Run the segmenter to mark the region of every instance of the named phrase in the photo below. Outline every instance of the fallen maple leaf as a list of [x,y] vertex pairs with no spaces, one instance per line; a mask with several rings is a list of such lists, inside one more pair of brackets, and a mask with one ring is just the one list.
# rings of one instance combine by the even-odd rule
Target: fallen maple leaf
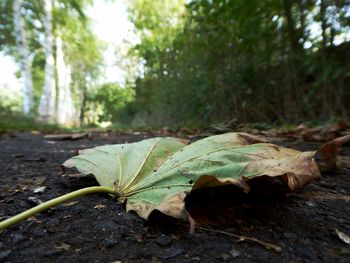
[[[192,191],[201,188],[233,184],[241,187],[243,191],[249,192],[249,179],[260,177],[281,177],[291,191],[299,189],[320,176],[319,168],[313,157],[315,152],[302,152],[268,143],[264,140],[255,136],[244,133],[227,133],[202,139],[186,146],[183,140],[171,138],[154,138],[131,144],[108,145],[82,151],[81,154],[68,160],[63,165],[69,168],[75,167],[84,174],[93,174],[102,186],[113,187],[117,193],[120,201],[126,201],[127,210],[134,210],[141,217],[147,219],[153,210],[157,210],[167,215],[177,218],[188,219],[188,214],[185,208],[185,197]],[[342,139],[337,139],[335,143],[336,147],[340,147]],[[328,160],[330,152],[326,153]]]

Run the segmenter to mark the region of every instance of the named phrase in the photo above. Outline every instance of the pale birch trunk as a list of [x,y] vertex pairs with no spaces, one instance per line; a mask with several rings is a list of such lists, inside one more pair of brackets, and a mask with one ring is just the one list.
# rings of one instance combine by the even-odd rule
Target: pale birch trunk
[[62,41],[61,37],[56,37],[56,64],[57,70],[58,90],[58,94],[57,117],[57,123],[63,126],[73,126],[76,122],[77,116],[77,112],[75,108],[70,87],[71,85],[71,70],[69,65],[67,65],[64,59],[64,54],[62,45]]
[[44,0],[44,13],[43,17],[44,33],[44,37],[43,44],[45,56],[45,71],[43,92],[40,99],[39,110],[39,114],[40,120],[46,123],[52,123],[56,122],[56,92],[55,81],[54,48],[53,46],[54,42],[54,38],[52,28],[52,9],[53,5],[52,0]]
[[27,43],[25,27],[24,20],[21,14],[21,10],[23,2],[23,0],[14,0],[13,5],[13,11],[15,34],[16,40],[19,57],[20,66],[22,91],[23,101],[23,106],[22,110],[24,114],[29,114],[33,106],[33,86],[31,70],[31,66],[28,47]]

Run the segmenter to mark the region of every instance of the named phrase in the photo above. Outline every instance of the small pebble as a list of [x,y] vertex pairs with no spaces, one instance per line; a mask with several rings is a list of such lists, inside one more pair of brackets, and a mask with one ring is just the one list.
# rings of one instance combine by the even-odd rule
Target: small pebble
[[162,247],[169,247],[172,243],[173,242],[171,238],[171,237],[164,235],[160,235],[162,236],[157,237],[155,241],[156,244]]
[[37,237],[41,237],[45,236],[46,232],[43,228],[38,228],[34,229],[32,233],[33,235],[33,236]]
[[43,203],[43,201],[36,197],[31,196],[32,197],[28,197],[27,202],[34,206],[35,206],[39,205]]
[[229,253],[232,257],[233,258],[239,257],[241,255],[240,251],[239,251],[235,249],[231,249]]
[[316,205],[316,203],[312,201],[307,201],[304,203],[310,207],[315,207]]

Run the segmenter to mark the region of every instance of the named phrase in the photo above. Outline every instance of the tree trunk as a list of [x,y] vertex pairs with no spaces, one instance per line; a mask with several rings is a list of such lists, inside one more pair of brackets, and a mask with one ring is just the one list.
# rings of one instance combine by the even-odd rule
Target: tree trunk
[[54,123],[56,120],[56,92],[54,71],[55,67],[54,62],[54,53],[53,49],[54,39],[52,29],[52,0],[44,0],[44,13],[43,17],[44,29],[44,38],[43,43],[45,55],[45,71],[43,92],[40,99],[39,110],[39,114],[40,120],[46,123]]
[[300,88],[299,81],[298,62],[298,58],[301,50],[299,42],[299,38],[296,29],[292,11],[293,3],[291,0],[283,0],[283,9],[286,22],[285,29],[288,36],[289,44],[289,48],[287,52],[288,56],[288,64],[289,70],[288,78],[290,82],[289,89],[285,93],[284,99],[285,103],[285,110],[287,117],[288,121],[296,121],[301,115],[299,107],[297,105],[299,104],[297,100],[299,96],[295,95],[299,93],[298,89]]
[[73,126],[76,122],[77,111],[75,109],[71,91],[70,89],[71,81],[71,70],[69,66],[65,63],[61,37],[56,37],[56,62],[57,70],[58,90],[58,94],[57,117],[57,123],[63,126]]
[[13,5],[13,14],[14,20],[15,34],[18,52],[19,54],[20,68],[22,83],[23,106],[22,110],[24,114],[29,114],[33,106],[33,86],[31,70],[31,66],[28,47],[26,37],[25,27],[23,18],[21,14],[21,8],[24,0],[14,0]]
[[85,86],[84,84],[82,93],[81,97],[81,101],[80,116],[80,125],[81,127],[84,125],[85,111],[85,110],[87,98],[86,92],[87,94],[86,88],[86,84]]
[[320,6],[320,15],[322,34],[322,44],[321,53],[322,73],[323,85],[322,98],[323,102],[322,109],[322,117],[327,118],[334,115],[333,97],[331,93],[332,86],[333,86],[328,76],[327,63],[328,58],[327,49],[327,44],[328,40],[326,31],[328,27],[327,22],[327,15],[326,11],[327,7],[325,0],[321,0],[319,4]]
[[326,5],[324,1],[325,0],[321,0],[320,3],[320,12],[321,20],[322,38],[322,47],[325,51],[326,50],[327,42],[327,36],[326,32],[328,25],[327,26],[326,15]]
[[299,34],[301,38],[300,39],[301,42],[300,43],[301,48],[303,48],[305,43],[305,38],[306,22],[305,24],[306,17],[307,13],[306,15],[304,4],[306,3],[304,1],[300,1],[298,2],[299,12],[299,16],[300,30],[300,34]]

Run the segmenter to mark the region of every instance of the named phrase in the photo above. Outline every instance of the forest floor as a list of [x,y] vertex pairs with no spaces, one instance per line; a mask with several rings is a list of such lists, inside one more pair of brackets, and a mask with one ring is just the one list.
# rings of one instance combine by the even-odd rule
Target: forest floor
[[[126,213],[124,205],[119,203],[112,197],[106,194],[91,195],[60,205],[0,233],[0,262],[233,262],[350,262],[350,246],[341,240],[336,234],[336,230],[350,235],[350,165],[329,173],[323,174],[321,180],[313,182],[300,192],[286,197],[267,200],[256,200],[231,207],[230,200],[214,193],[209,193],[198,202],[212,217],[220,219],[220,224],[200,225],[192,236],[188,233],[190,224],[156,215],[147,222],[133,213]],[[160,134],[149,132],[131,133],[113,132],[92,132],[92,137],[73,140],[51,140],[36,132],[16,132],[0,134],[0,220],[30,208],[39,200],[45,201],[66,193],[85,187],[98,184],[93,177],[81,177],[63,176],[60,167],[63,162],[74,155],[77,150],[107,144],[133,142]],[[275,143],[303,150],[315,150],[322,144],[284,138],[275,138]],[[254,238],[281,247],[280,252],[252,240],[240,240],[229,233]],[[350,156],[350,145],[342,147],[341,155]],[[42,193],[35,193],[34,190],[42,186],[46,187]]]

